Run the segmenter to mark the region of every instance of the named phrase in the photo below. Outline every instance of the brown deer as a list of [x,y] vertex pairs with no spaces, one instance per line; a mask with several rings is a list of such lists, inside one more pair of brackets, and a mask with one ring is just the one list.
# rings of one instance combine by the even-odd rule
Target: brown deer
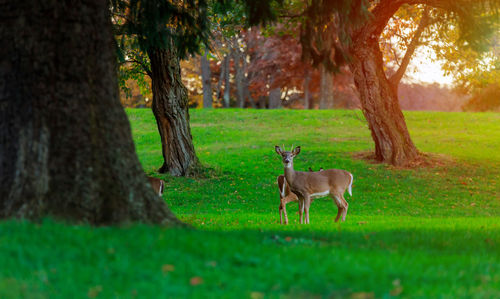
[[164,190],[164,181],[160,179],[154,177],[148,176],[149,181],[154,191],[161,197]]
[[[280,220],[280,224],[283,224],[283,214],[285,219],[285,224],[288,224],[288,219],[286,209],[286,204],[290,202],[298,201],[298,198],[296,194],[290,191],[290,187],[289,186],[286,182],[285,176],[280,174],[277,178],[277,181],[278,187],[280,194],[280,203],[279,208]],[[310,166],[309,168],[309,172],[313,172],[312,168]],[[320,171],[324,171],[322,167],[320,167]]]
[[300,146],[292,147],[292,151],[286,151],[275,145],[275,151],[281,156],[284,167],[284,176],[291,193],[293,193],[297,196],[299,203],[299,211],[300,223],[304,223],[303,217],[305,213],[305,223],[309,224],[309,210],[311,202],[313,199],[330,195],[338,207],[338,212],[334,222],[337,222],[342,216],[342,221],[345,221],[346,216],[348,209],[348,204],[343,195],[347,191],[352,197],[352,191],[353,175],[345,170],[337,169],[328,169],[316,172],[302,172],[293,170],[293,158],[300,153]]

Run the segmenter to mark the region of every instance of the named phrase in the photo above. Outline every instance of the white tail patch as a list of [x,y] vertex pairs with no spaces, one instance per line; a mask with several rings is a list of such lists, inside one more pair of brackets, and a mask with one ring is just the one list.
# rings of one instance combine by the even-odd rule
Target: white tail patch
[[164,181],[162,180],[160,181],[159,196],[161,197],[164,190]]
[[284,177],[283,182],[283,184],[281,192],[282,197],[285,197],[285,190],[286,184],[286,180]]
[[331,192],[328,190],[323,192],[314,193],[310,195],[310,198],[313,199],[321,197],[323,197],[329,194]]
[[353,176],[350,172],[349,175],[351,176],[351,180],[349,185],[348,188],[348,192],[351,197],[352,195],[352,190]]

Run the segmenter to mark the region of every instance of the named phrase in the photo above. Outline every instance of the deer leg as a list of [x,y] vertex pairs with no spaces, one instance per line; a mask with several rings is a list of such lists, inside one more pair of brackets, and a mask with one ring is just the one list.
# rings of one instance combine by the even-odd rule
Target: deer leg
[[342,210],[342,208],[338,207],[338,210],[337,215],[335,219],[335,223],[336,221],[337,223],[340,218]]
[[335,217],[335,222],[339,222],[338,221],[343,213],[343,206],[340,197],[336,195],[334,195],[332,196],[338,208],[338,212],[336,218]]
[[282,204],[280,203],[279,207],[280,223],[281,224],[283,224],[283,213]]
[[348,205],[349,206],[347,202],[344,198],[342,194],[340,197],[342,199],[344,206],[343,205],[342,216],[342,221],[345,221],[348,209]]
[[282,209],[284,214],[285,222],[285,224],[288,224],[288,219],[286,209],[286,203],[288,202],[284,201],[282,205]]
[[299,223],[302,224],[303,222],[303,217],[304,207],[304,203],[303,199],[299,199],[299,219],[300,217]]
[[311,201],[310,197],[308,195],[307,198],[306,196],[304,200],[305,210],[305,220],[306,224],[309,224],[309,212]]

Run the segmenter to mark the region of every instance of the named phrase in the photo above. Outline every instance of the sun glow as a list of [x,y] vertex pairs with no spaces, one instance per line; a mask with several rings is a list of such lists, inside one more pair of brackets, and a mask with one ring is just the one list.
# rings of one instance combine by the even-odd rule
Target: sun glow
[[431,84],[436,83],[449,86],[453,84],[453,76],[445,75],[442,66],[445,62],[436,59],[435,53],[429,47],[422,46],[416,50],[403,79],[403,81],[411,83],[424,83]]

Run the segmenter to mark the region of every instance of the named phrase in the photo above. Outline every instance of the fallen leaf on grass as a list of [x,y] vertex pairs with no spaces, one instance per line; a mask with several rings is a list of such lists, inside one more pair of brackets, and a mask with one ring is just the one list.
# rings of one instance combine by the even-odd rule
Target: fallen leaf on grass
[[252,299],[259,299],[264,298],[264,294],[260,292],[251,292],[250,297]]
[[88,290],[87,296],[90,298],[96,298],[102,290],[102,286],[98,285],[94,287],[93,287]]
[[393,281],[393,284],[394,288],[390,291],[390,295],[393,296],[397,296],[401,294],[403,290],[403,287],[401,285],[401,281],[398,279],[397,279]]
[[203,279],[201,277],[197,276],[190,278],[190,285],[194,286],[199,285],[203,283]]
[[374,293],[372,292],[355,292],[357,293],[352,293],[350,296],[351,299],[369,299],[374,298]]
[[175,266],[170,264],[164,264],[162,267],[163,274],[164,273],[171,272],[175,270]]

